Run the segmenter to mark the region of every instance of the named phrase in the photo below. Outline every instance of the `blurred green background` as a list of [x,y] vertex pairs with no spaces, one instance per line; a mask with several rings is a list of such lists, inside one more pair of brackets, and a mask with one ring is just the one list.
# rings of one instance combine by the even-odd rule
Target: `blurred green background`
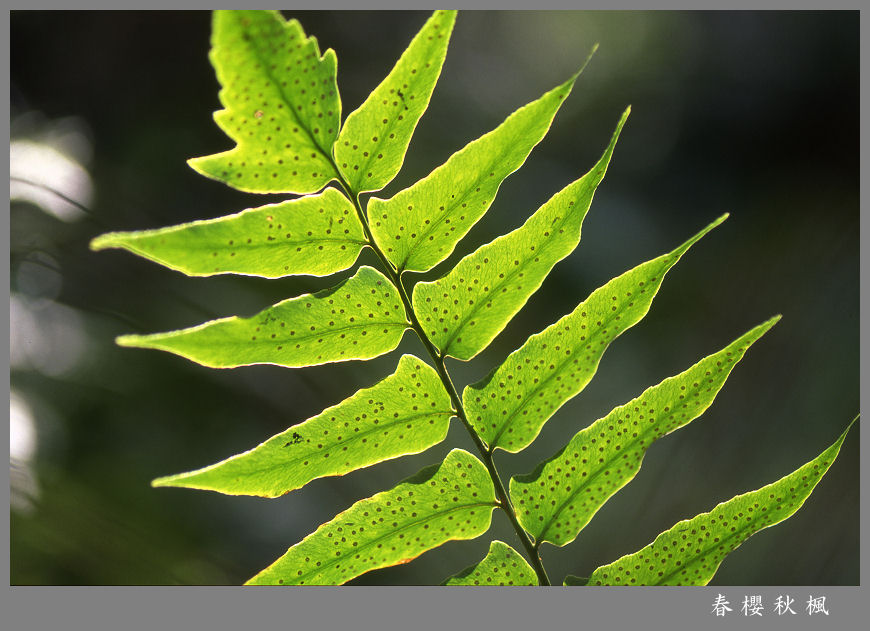
[[[560,264],[493,345],[472,362],[448,364],[459,387],[481,377],[531,334],[555,321],[608,279],[677,245],[725,210],[733,215],[672,269],[647,317],[612,345],[589,387],[557,413],[527,452],[496,457],[503,475],[529,471],[584,426],[666,377],[677,373],[777,312],[784,319],[748,353],[706,415],[651,448],[637,479],[611,499],[575,542],[561,550],[545,545],[542,556],[553,580],[581,574],[645,545],[673,523],[779,478],[823,451],[859,411],[858,12],[468,12],[460,13],[439,85],[415,134],[403,170],[382,196],[401,190],[576,70],[596,41],[601,45],[547,135],[521,170],[506,180],[490,211],[448,260],[422,279],[436,277],[472,249],[516,227],[555,192],[587,171],[601,154],[625,105],[634,108],[584,226],[580,249]],[[11,16],[11,584],[240,584],[337,512],[442,458],[453,445],[473,449],[456,420],[445,445],[339,478],[321,480],[275,501],[148,486],[153,477],[204,466],[256,444],[390,374],[402,352],[426,355],[410,333],[396,351],[375,360],[293,370],[265,366],[213,371],[168,354],[115,347],[112,338],[121,333],[169,330],[232,314],[248,315],[287,297],[329,286],[348,273],[325,279],[188,278],[120,251],[91,253],[87,241],[103,231],[151,228],[226,214],[279,199],[240,193],[194,174],[184,160],[232,147],[212,121],[218,86],[207,58],[211,18],[206,12],[13,12]],[[758,534],[727,558],[712,584],[858,585],[859,431],[856,426],[837,462],[802,509],[786,523]],[[337,53],[344,115],[354,110],[391,67],[427,15],[415,12],[285,12]],[[493,536],[519,546],[504,516],[497,512],[486,539],[451,543],[404,566],[368,573],[355,584],[435,584],[483,556]],[[85,210],[32,184],[47,185]]]

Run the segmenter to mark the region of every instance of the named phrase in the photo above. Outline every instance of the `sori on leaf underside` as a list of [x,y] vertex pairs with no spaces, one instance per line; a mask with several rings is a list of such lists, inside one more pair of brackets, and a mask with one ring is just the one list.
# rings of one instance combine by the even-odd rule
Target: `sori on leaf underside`
[[[467,362],[487,347],[537,290],[553,267],[579,245],[582,225],[631,109],[625,109],[601,157],[588,172],[558,191],[515,230],[469,253],[436,280],[406,286],[405,271],[425,272],[449,258],[459,242],[490,208],[503,181],[521,166],[546,133],[581,72],[511,114],[494,129],[463,147],[417,182],[386,199],[368,194],[382,190],[399,172],[416,125],[426,109],[441,71],[456,17],[455,11],[435,11],[365,102],[342,121],[334,50],[323,52],[296,19],[286,20],[276,11],[216,11],[214,15],[210,58],[221,86],[215,121],[235,144],[231,149],[188,162],[199,173],[244,192],[293,194],[297,197],[220,217],[158,229],[104,234],[91,241],[92,249],[121,248],[193,277],[232,274],[277,278],[290,275],[327,276],[353,267],[364,247],[373,249],[380,267],[363,266],[334,286],[279,302],[250,317],[227,317],[164,333],[125,335],[116,340],[123,346],[161,349],[215,369],[264,363],[297,368],[333,362],[370,359],[394,350],[409,330],[422,342],[425,357],[403,354],[394,373],[253,448],[206,467],[156,479],[152,485],[210,490],[232,495],[278,497],[325,476],[338,476],[390,459],[422,452],[445,440],[452,417],[466,427],[478,454],[458,449],[389,490],[359,501],[321,526],[248,581],[252,584],[342,584],[373,569],[404,563],[448,541],[484,536],[496,508],[506,513],[522,551],[494,539],[484,559],[443,582],[448,585],[549,585],[539,551],[544,542],[560,547],[574,541],[604,503],[637,475],[645,453],[657,440],[697,419],[710,405],[745,352],[778,322],[774,316],[584,428],[532,471],[503,482],[492,458],[496,448],[515,454],[530,446],[556,411],[588,385],[610,343],[645,316],[670,269],[727,215],[719,217],[675,248],[620,274],[584,298],[573,310],[521,344],[481,380],[457,391],[444,363],[447,356]],[[660,534],[649,546],[590,572],[588,579],[565,578],[567,585],[703,585],[710,581],[725,556],[756,532],[790,517],[803,503],[835,459],[850,428],[813,460],[765,487],[735,497]]]

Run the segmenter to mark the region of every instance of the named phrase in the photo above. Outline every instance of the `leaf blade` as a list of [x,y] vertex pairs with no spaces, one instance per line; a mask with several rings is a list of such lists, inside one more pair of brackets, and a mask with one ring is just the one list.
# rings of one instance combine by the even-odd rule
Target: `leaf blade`
[[531,586],[538,585],[538,580],[533,569],[520,554],[508,545],[498,540],[491,541],[489,550],[485,558],[448,579],[442,584],[449,586],[472,585],[503,586]]
[[124,335],[115,340],[121,346],[164,350],[211,368],[228,368],[256,364],[271,364],[289,367],[300,367],[353,359],[371,359],[396,348],[408,326],[398,292],[384,275],[370,267],[362,266],[354,276],[329,289],[285,300],[249,318],[230,317],[211,321],[191,328],[147,335]]
[[[246,583],[250,585],[282,584],[287,585],[338,585],[371,570],[410,561],[424,552],[451,540],[476,538],[488,530],[492,513],[496,506],[495,491],[485,467],[477,458],[460,449],[453,449],[441,465],[428,467],[392,489],[356,503],[292,547],[281,557]],[[456,525],[464,520],[464,525],[457,529]]]
[[[492,449],[499,448],[515,453],[531,444],[545,422],[568,400],[581,391],[594,375],[601,357],[613,340],[642,319],[647,312],[667,272],[691,246],[726,218],[727,214],[720,217],[673,251],[635,267],[597,289],[573,311],[543,331],[532,336],[484,379],[465,388],[463,392],[463,405],[471,424]],[[548,372],[544,377],[535,376],[541,367]],[[532,402],[543,398],[541,405],[536,408]]]
[[436,83],[440,75],[457,11],[436,11],[427,21],[384,80],[379,84],[358,109],[348,115],[335,145],[336,164],[350,187],[353,194],[379,190],[392,180],[401,168],[412,135],[419,120],[427,108]]
[[346,269],[352,265],[368,242],[359,219],[351,202],[337,190],[328,188],[321,194],[263,206],[219,218],[192,222],[153,230],[108,233],[91,240],[91,250],[120,248],[189,276],[210,276],[220,274],[235,274],[274,278],[292,275],[324,276]]
[[[719,504],[711,511],[677,523],[670,529],[658,535],[652,543],[635,553],[624,556],[611,564],[599,567],[590,576],[588,585],[617,585],[634,584],[657,585],[707,585],[726,556],[759,530],[778,524],[794,514],[803,504],[835,460],[845,439],[853,424],[858,420],[856,416],[836,442],[811,461],[777,481],[756,490],[742,494]],[[666,548],[672,550],[673,556],[662,554]],[[678,553],[680,546],[694,548]],[[786,506],[785,498],[792,500]]]
[[229,495],[250,495],[275,498],[302,487],[314,479],[340,475],[387,460],[424,451],[445,439],[453,413],[450,398],[434,369],[413,355],[403,355],[395,373],[371,387],[360,390],[347,399],[317,415],[269,439],[255,448],[199,470],[158,478],[151,483],[156,487],[178,487],[215,491]]
[[640,469],[645,452],[655,441],[696,419],[710,406],[732,370],[748,349],[780,319],[776,316],[749,331],[721,350],[701,360],[685,371],[645,390],[641,395],[612,411],[575,435],[562,450],[542,463],[531,473],[511,478],[510,494],[522,526],[538,541],[545,541],[560,547],[572,542],[605,502],[633,479]]
[[495,129],[465,146],[423,179],[387,200],[371,198],[369,204],[369,219],[373,238],[389,260],[399,271],[427,271],[450,255],[458,242],[489,208],[502,182],[521,166],[534,147],[544,136],[561,104],[570,92],[579,72],[564,83],[551,90],[537,100],[517,110]]
[[572,252],[579,244],[582,224],[591,204],[594,193],[604,176],[617,140],[631,108],[624,113],[603,156],[590,171],[555,195],[531,216],[520,228],[485,245],[463,259],[446,275],[434,281],[416,283],[413,295],[413,308],[431,340],[442,353],[463,360],[470,360],[489,344],[541,285],[556,263]]
[[222,87],[219,96],[223,109],[214,113],[215,122],[237,145],[231,150],[189,160],[188,164],[201,174],[246,192],[261,193],[313,193],[338,176],[331,158],[332,147],[338,134],[341,108],[336,79],[336,55],[330,48],[321,57],[316,39],[306,36],[297,19],[285,21],[277,11],[221,11],[214,12],[210,58]]

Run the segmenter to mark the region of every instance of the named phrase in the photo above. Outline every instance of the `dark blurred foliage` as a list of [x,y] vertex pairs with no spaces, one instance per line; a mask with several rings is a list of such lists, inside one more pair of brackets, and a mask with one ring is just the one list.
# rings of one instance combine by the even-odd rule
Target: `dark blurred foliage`
[[[783,320],[748,353],[706,415],[652,447],[637,478],[607,503],[574,544],[542,552],[552,578],[589,574],[597,566],[640,548],[673,523],[787,474],[828,447],[858,411],[858,120],[858,12],[469,12],[460,14],[439,86],[412,142],[404,168],[383,197],[402,189],[577,69],[596,41],[599,48],[544,140],[519,172],[507,179],[489,212],[449,260],[422,279],[441,275],[463,254],[522,223],[548,197],[587,170],[601,154],[625,105],[634,109],[585,224],[580,249],[560,265],[491,347],[469,364],[449,364],[461,385],[481,377],[532,333],[546,327],[608,279],[675,246],[726,210],[732,217],[697,245],[671,272],[647,317],[612,345],[590,385],[554,417],[527,452],[496,457],[504,476],[530,470],[578,430],[667,376],[674,375],[772,315],[782,312]],[[203,12],[24,12],[11,14],[12,141],[70,116],[92,145],[93,200],[80,221],[60,221],[27,202],[11,204],[11,289],[23,301],[52,300],[62,323],[75,315],[81,351],[66,369],[12,363],[11,387],[35,420],[37,447],[25,473],[36,490],[11,514],[11,582],[15,584],[87,584],[242,583],[335,513],[442,458],[451,445],[474,449],[459,426],[440,447],[339,478],[321,480],[276,501],[149,487],[151,478],[203,466],[250,447],[388,375],[402,352],[425,353],[410,333],[398,350],[376,360],[293,370],[262,366],[223,371],[203,368],[172,355],[113,346],[115,334],[175,329],[230,314],[248,315],[281,299],[331,285],[339,279],[188,278],[120,251],[91,253],[87,241],[103,231],[148,228],[222,215],[275,200],[241,193],[194,174],[184,160],[231,148],[212,120],[219,89],[207,59],[211,17]],[[753,537],[723,563],[714,584],[858,585],[858,431],[856,427],[833,468],[801,510],[787,522]],[[293,13],[322,46],[336,49],[345,116],[381,80],[424,20],[425,13]],[[486,539],[451,543],[402,567],[373,572],[356,582],[433,584],[482,557],[492,536],[518,546],[505,517],[497,512]]]

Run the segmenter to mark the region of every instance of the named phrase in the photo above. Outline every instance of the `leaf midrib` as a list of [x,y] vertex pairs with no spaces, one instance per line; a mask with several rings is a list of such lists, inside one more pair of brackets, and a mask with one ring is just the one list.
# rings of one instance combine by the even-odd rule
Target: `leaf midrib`
[[[494,439],[492,444],[496,445],[498,441],[513,421],[519,411],[525,407],[527,401],[532,400],[534,394],[536,394],[558,374],[572,357],[570,356],[563,356],[562,360],[558,362],[558,369],[551,371],[549,375],[541,379],[530,391],[528,396],[524,397],[521,405],[514,409],[501,426]],[[587,346],[592,340],[598,336],[598,332],[608,328],[615,319],[616,316],[623,316],[622,311],[605,313],[607,314],[602,317],[603,325],[595,331],[590,334],[589,339],[585,340]],[[573,311],[537,335],[543,337],[550,328],[556,328],[564,320],[568,319],[589,302],[595,294],[605,289],[609,283],[596,290],[582,303]],[[677,258],[669,264],[666,264],[663,271],[660,270],[655,273],[659,281],[659,286],[665,275],[677,261],[683,252],[677,254]],[[610,340],[610,344],[629,328],[638,322],[644,316],[642,315],[638,319],[625,325],[623,329]],[[674,253],[669,253],[640,265],[639,267],[661,260],[660,259],[666,260]],[[597,361],[591,368],[596,368],[604,353],[602,352]],[[579,394],[579,390],[562,402],[562,404],[571,398]],[[589,380],[585,384],[581,385],[581,389],[587,384]],[[557,409],[552,410],[551,416]],[[510,360],[509,356],[505,363]],[[614,281],[619,279],[621,277],[617,277]],[[653,293],[650,303],[654,297]]]
[[[520,405],[515,408],[507,417],[494,438],[492,442],[493,448],[498,445],[498,441],[512,423],[518,414],[536,394],[556,376],[560,373],[566,364],[574,359],[570,354],[557,361],[557,368],[549,372],[549,375],[539,379],[538,383],[533,385],[532,389],[528,393],[523,399]],[[602,331],[609,326],[614,319],[614,314],[603,317],[604,323],[601,328],[590,334],[589,339],[584,340],[588,345],[599,336],[598,331]],[[579,390],[563,401],[559,408],[566,401],[579,393]],[[598,360],[592,367],[596,367],[600,361],[602,355],[599,355]],[[569,318],[576,312],[576,308],[575,311],[565,317],[565,319]],[[558,408],[550,412],[552,416]],[[543,336],[546,332],[546,330],[539,335]],[[554,326],[559,325],[560,319]],[[586,384],[582,384],[581,389]],[[617,335],[612,339],[616,339]]]
[[[447,411],[435,410],[437,411],[427,412],[411,415],[397,419],[391,419],[383,425],[373,426],[368,429],[352,435],[348,440],[334,443],[335,446],[356,442],[363,438],[372,434],[385,427],[393,427],[399,424],[425,417],[434,416],[454,416],[453,410]],[[292,455],[282,462],[269,466],[246,470],[244,475],[249,475],[262,473],[284,468],[309,458],[311,454],[316,454],[318,451],[311,451],[304,455]],[[302,487],[296,487],[285,491],[286,493]],[[315,476],[312,480],[321,477],[329,477],[327,476]],[[297,425],[294,429],[301,429]],[[185,479],[180,477],[179,482]],[[282,437],[277,442],[285,439]]]
[[[507,123],[521,112],[525,111],[537,105],[546,112],[547,108],[543,106],[542,101],[562,86],[558,86],[534,101],[522,106],[509,115],[505,120],[496,127],[470,143],[451,156],[446,163],[437,169],[445,168],[454,157],[461,155],[473,148],[478,148],[488,141],[492,141],[492,136],[504,128]],[[506,178],[515,172],[524,164],[528,157],[546,133],[563,101],[565,95],[561,95],[551,116],[541,135],[518,160],[517,164],[495,183],[493,194],[487,206],[492,204],[499,188]],[[528,122],[513,133],[515,137],[522,137],[532,132],[536,127],[537,119]],[[427,236],[456,208],[455,204],[445,211],[440,218],[420,235]],[[400,270],[404,268],[411,256],[424,241],[422,238],[410,247],[404,260],[400,265]],[[486,168],[480,170],[481,174],[494,169],[493,165],[498,164],[497,160],[491,159],[486,162]],[[468,187],[467,191],[477,184],[484,181],[489,176],[483,175]],[[465,200],[471,193],[467,193],[458,203]],[[486,152],[490,155],[494,152]]]
[[[544,529],[540,533],[537,540],[544,541],[549,529],[567,505],[577,497],[584,489],[588,487],[602,476],[604,472],[610,470],[609,466],[617,459],[615,453],[613,456],[606,459],[604,463],[592,475],[588,477],[558,505],[551,517],[547,518]],[[586,522],[585,526],[606,501],[627,484],[636,476],[640,469],[646,452],[655,441],[653,441],[648,447],[641,452],[640,460],[633,470],[632,474],[624,479],[623,483],[613,489],[610,494],[592,514]],[[647,434],[639,435],[637,439],[633,439],[625,445],[626,450],[638,443],[640,438]],[[549,542],[561,547],[564,543],[560,544],[557,542],[548,540]],[[531,481],[523,483],[531,485]],[[553,459],[554,463],[558,457]],[[655,427],[658,423],[650,427]],[[594,426],[590,426],[590,430]],[[542,468],[542,475],[544,471]]]
[[[219,245],[219,251],[233,250],[247,252],[264,249],[270,249],[282,246],[312,243],[324,243],[329,242],[358,244],[362,246],[370,245],[367,240],[344,238],[309,238],[302,240],[295,240],[291,238],[275,239],[275,243],[240,244],[230,248],[225,245]],[[177,249],[181,249],[187,251],[214,251],[214,247],[207,244],[200,245],[195,243],[190,245],[184,244],[177,246]],[[151,252],[150,256],[155,256]],[[140,250],[145,252],[144,248]]]
[[[437,228],[443,224],[444,220],[453,215],[457,207],[461,207],[461,203],[471,198],[477,191],[471,191],[486,180],[488,176],[482,175],[469,184],[459,198],[445,203],[445,209],[440,216],[431,222],[428,228],[424,227],[415,242],[411,243],[403,260],[399,265],[399,272],[404,271],[408,262],[420,246],[425,244],[425,239]],[[460,156],[471,148],[475,148],[474,144],[484,139],[485,135],[457,152],[445,163],[429,176],[431,180],[427,178],[419,182],[434,182],[436,178],[446,171],[450,161],[456,156]],[[484,169],[480,169],[481,174],[490,171],[497,162],[489,159]],[[502,182],[511,174],[509,173],[495,185],[496,193]],[[492,204],[495,194],[493,195],[487,206]],[[491,130],[490,134],[497,130]],[[413,188],[408,190],[412,192]]]
[[[706,557],[709,553],[727,541],[733,540],[743,533],[749,531],[751,536],[767,528],[777,525],[795,513],[804,504],[829,468],[833,461],[833,459],[817,478],[807,494],[802,498],[797,507],[788,514],[781,518],[764,525],[758,528],[746,527],[746,522],[741,522],[743,528],[738,528],[733,532],[726,532],[725,536],[721,538],[719,542],[712,542],[712,544],[702,548],[702,552],[694,555],[689,562],[691,566],[702,558]],[[665,581],[676,575],[679,570],[688,569],[687,565],[672,570],[661,578],[660,583]],[[742,542],[735,546],[730,546],[726,555],[735,550]],[[693,519],[700,517],[710,517],[714,511],[710,511]],[[756,491],[750,491],[742,495],[746,496],[766,488],[762,487]],[[656,544],[655,540],[649,549],[651,550]],[[711,539],[714,535],[714,531],[710,530]],[[724,555],[717,566],[718,567],[724,559]],[[778,481],[767,486],[776,485]],[[716,567],[712,569],[714,575]],[[803,468],[801,466],[795,473]],[[736,499],[739,495],[731,499]]]
[[[466,323],[481,310],[481,301],[477,300],[470,311],[461,319],[459,324],[448,339],[444,346],[444,351],[447,355],[450,351],[450,346],[456,338],[464,329]],[[525,258],[522,264],[514,267],[513,271],[506,274],[504,278],[497,281],[493,286],[491,291],[502,287],[507,284],[521,272],[527,270],[534,262],[533,258]],[[524,302],[514,310],[514,314],[519,311],[528,299],[543,283],[544,278],[541,278]],[[549,251],[550,245],[554,241],[546,240],[541,243],[539,252],[545,251]],[[559,228],[563,227],[569,218],[567,212],[566,217],[560,217],[561,221],[557,224]],[[558,263],[561,258],[552,263],[551,267]],[[493,248],[499,239],[492,242]],[[517,229],[517,231],[522,230],[525,225]],[[504,237],[505,239],[511,235],[509,234]],[[501,333],[501,329],[496,334]],[[579,244],[579,238],[576,243]]]
[[[387,139],[390,132],[395,133],[403,124],[407,124],[402,121],[398,121],[397,117],[390,116],[385,131],[377,135],[381,140],[377,143],[376,147],[383,147],[388,146]],[[362,180],[362,173],[372,167],[372,165],[377,165],[376,161],[376,151],[370,151],[368,156],[363,156],[360,162],[360,169],[355,179]],[[406,91],[411,92],[413,87],[414,88],[423,82],[422,72],[419,76],[409,78],[409,87]],[[402,97],[402,102],[405,106],[404,112],[412,112],[411,108]],[[385,88],[382,98],[388,99],[393,98]],[[376,101],[378,97],[377,92],[373,92],[371,96]],[[432,96],[423,103],[424,111]],[[404,159],[404,153],[398,160],[400,166]],[[348,115],[348,119],[357,112],[356,111]],[[417,123],[412,124],[412,130],[415,128]],[[417,115],[417,121],[418,123],[421,115]],[[378,117],[372,116],[373,121]],[[343,125],[347,126],[347,119]],[[361,182],[357,182],[361,185]]]
[[[267,61],[261,54],[261,50],[250,41],[242,38],[244,43],[252,52],[254,58],[261,64],[262,72],[279,94],[282,101],[288,106],[287,110],[292,113],[292,118],[299,127],[304,130],[309,139],[333,169],[334,167],[330,153],[324,149],[309,127],[299,116],[294,106],[298,104],[291,101],[280,86],[280,82],[276,79],[271,70],[271,61]],[[310,42],[311,37],[306,35],[300,26],[306,48]],[[287,35],[287,23],[282,21],[281,27],[283,36]],[[323,63],[325,54],[316,56],[318,64]],[[227,48],[227,53],[232,52]],[[340,115],[339,117],[339,128],[340,126]],[[316,49],[315,45],[312,50]]]
[[[331,336],[346,330],[364,328],[368,328],[374,325],[380,326],[401,327],[405,329],[410,326],[408,322],[386,321],[379,321],[371,320],[364,324],[350,324],[339,328],[333,327],[329,327],[325,333],[311,332],[309,331],[305,334],[295,334],[292,336],[270,338],[263,338],[263,342],[271,344],[282,342],[289,342],[301,340],[307,341],[313,338]],[[246,341],[244,346],[251,346],[250,341]],[[253,342],[261,342],[259,338]]]
[[[543,539],[554,521],[569,502],[573,500],[584,489],[591,485],[593,481],[601,477],[605,471],[610,470],[609,466],[618,460],[618,455],[615,451],[602,464],[603,466],[597,468],[595,472],[580,484],[579,488],[571,492],[568,496],[557,508],[551,517],[547,519],[546,525],[539,538]],[[658,440],[684,427],[699,417],[709,408],[712,403],[712,399],[703,409],[698,411],[693,417],[678,424],[666,433],[656,437],[641,451],[639,461],[633,470],[633,474],[626,478],[622,484],[614,488],[612,492],[605,498],[605,502],[635,477],[639,471],[646,453]],[[657,417],[654,423],[645,425],[643,431],[638,433],[638,436],[629,438],[623,445],[623,451],[626,452],[637,445],[659,426],[664,419],[663,417]],[[602,418],[600,427],[606,425],[612,415],[610,414]],[[595,425],[599,422],[597,421],[584,430],[594,434]],[[620,406],[619,413],[635,402],[633,400],[624,406]],[[724,380],[714,395],[714,399],[724,384]],[[592,514],[587,522],[591,520],[591,517],[601,508],[602,503]],[[560,455],[568,450],[569,444]],[[554,463],[558,458],[558,456],[553,459]],[[560,544],[550,541],[556,545]]]
[[[639,460],[631,475],[624,479],[623,483],[617,487],[605,498],[605,502],[635,477],[640,469],[646,452],[660,439],[684,427],[700,417],[710,407],[727,380],[734,367],[743,357],[748,349],[758,338],[747,343],[742,352],[738,352],[736,357],[732,358],[731,365],[718,374],[718,388],[715,381],[711,387],[716,388],[711,397],[703,408],[694,410],[693,416],[680,422],[663,434],[655,437],[655,431],[666,418],[662,416],[656,416],[654,423],[644,424],[642,429],[636,437],[632,436],[623,444],[623,453],[642,443],[641,439],[645,439],[652,434],[653,438],[641,451]],[[618,453],[614,452],[605,461],[602,466],[597,468],[593,475],[582,481],[580,487],[570,493],[566,499],[557,507],[552,516],[548,518],[539,538],[543,539],[552,525],[566,505],[602,475],[615,462],[619,460]],[[611,422],[611,417],[618,419],[626,409],[630,407],[643,398],[647,394],[646,392],[633,400],[618,408],[584,430],[594,434],[596,426],[602,427]],[[685,372],[700,368],[700,364],[715,357],[719,357],[734,345],[733,343],[724,349],[706,358]],[[656,386],[652,386],[649,390],[657,389],[669,382],[673,385],[681,383],[677,378],[686,373],[669,378]],[[570,448],[570,444],[552,460],[554,462]],[[690,381],[697,376],[693,373],[690,379],[684,381]],[[664,407],[670,410],[675,403]],[[601,506],[591,513],[589,520]],[[561,545],[552,541],[555,545]],[[684,408],[687,403],[683,403]]]
[[[675,576],[678,572],[691,567],[699,560],[705,557],[712,551],[726,543],[735,539],[745,532],[750,531],[749,537],[767,528],[777,525],[795,513],[804,504],[829,468],[833,462],[832,459],[800,502],[798,506],[788,514],[776,520],[757,528],[747,527],[745,522],[740,522],[742,527],[737,528],[734,532],[725,531],[724,536],[717,542],[713,541],[708,545],[704,546],[701,553],[694,553],[689,559],[687,564],[672,569],[666,574],[661,577],[656,584],[660,585]],[[716,507],[713,510],[703,513],[683,522],[686,526],[685,531],[693,527],[692,523],[696,520],[703,522],[704,519],[712,517]],[[739,498],[746,497],[775,485],[784,480],[781,479],[762,488],[739,495],[722,503],[726,504]],[[640,553],[645,549],[653,550],[660,538],[666,538],[679,523],[664,533],[660,534],[652,544],[629,556],[633,556]],[[736,546],[728,546],[728,551],[725,556],[736,549],[742,542]],[[787,478],[804,469],[801,468],[785,477]],[[712,529],[708,531],[712,538],[716,533]],[[605,567],[613,566],[620,561],[618,560],[613,563]],[[717,566],[718,567],[724,559],[724,555]],[[714,575],[716,568],[711,568]],[[811,464],[816,461],[812,461],[806,464]],[[714,525],[714,529],[719,527]]]

